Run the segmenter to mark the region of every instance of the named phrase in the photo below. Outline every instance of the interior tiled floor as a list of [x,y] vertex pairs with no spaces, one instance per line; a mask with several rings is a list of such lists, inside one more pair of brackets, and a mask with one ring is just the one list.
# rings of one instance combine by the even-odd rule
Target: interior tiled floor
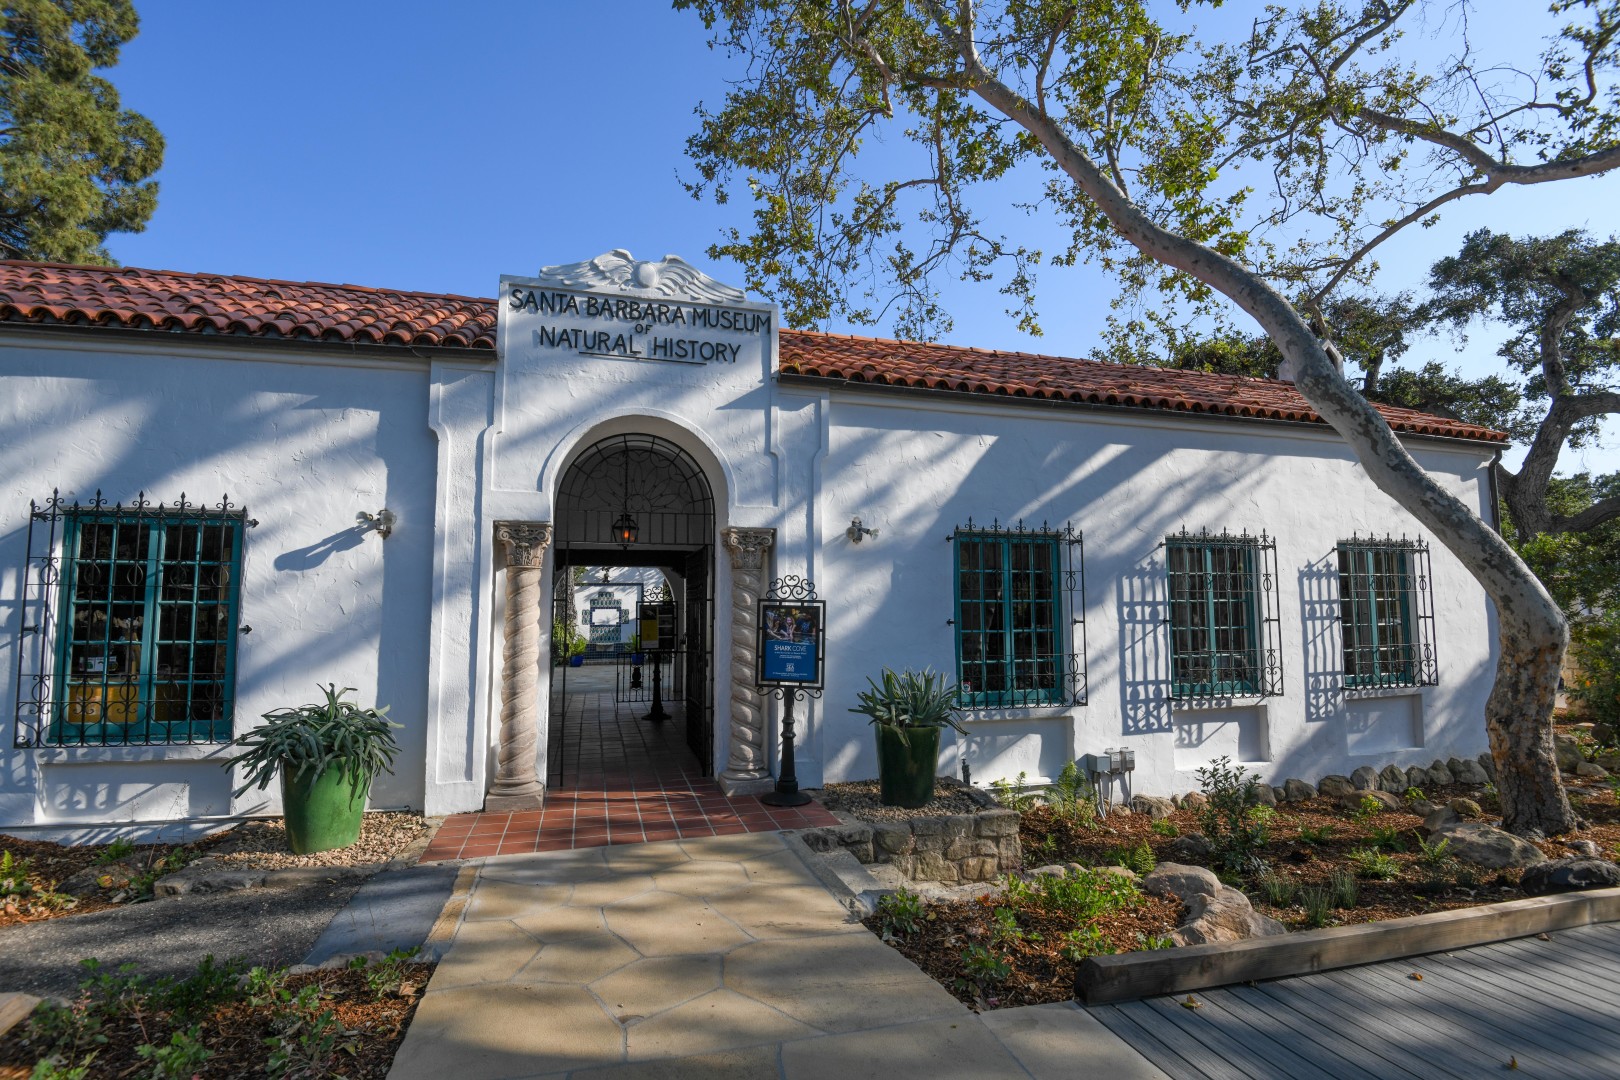
[[597,688],[587,679],[575,678],[583,687],[568,694],[564,724],[553,727],[549,748],[547,793],[543,809],[511,813],[468,813],[448,817],[422,857],[422,862],[832,825],[839,821],[816,802],[792,809],[767,806],[756,796],[727,797],[713,779],[703,777],[696,758],[686,745],[684,720],[678,703],[665,703],[672,718],[657,724],[641,719],[649,710],[646,702],[615,704],[612,688]]

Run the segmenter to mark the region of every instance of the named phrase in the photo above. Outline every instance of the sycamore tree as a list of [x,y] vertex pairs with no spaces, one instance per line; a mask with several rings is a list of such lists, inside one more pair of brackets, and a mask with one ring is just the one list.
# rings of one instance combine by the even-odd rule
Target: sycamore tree
[[[1424,472],[1340,369],[1342,353],[1320,308],[1341,286],[1366,285],[1380,244],[1460,199],[1600,174],[1620,164],[1620,119],[1614,82],[1620,0],[1555,0],[1552,15],[1564,25],[1539,54],[1496,65],[1471,49],[1466,4],[1425,7],[1412,0],[1318,0],[1296,10],[1272,6],[1230,40],[1201,42],[1190,27],[1191,0],[1159,7],[1146,0],[962,0],[675,0],[700,15],[741,68],[722,105],[703,112],[688,148],[696,167],[693,194],[725,201],[746,187],[753,222],[710,250],[743,265],[749,287],[778,300],[791,324],[875,320],[891,310],[898,333],[923,335],[947,322],[934,284],[943,273],[981,281],[998,275],[1022,326],[1038,329],[1035,275],[1040,264],[1091,260],[1116,274],[1126,294],[1154,290],[1153,313],[1183,304],[1235,307],[1259,325],[1316,411],[1344,438],[1373,481],[1425,525],[1480,581],[1499,612],[1500,661],[1485,713],[1507,828],[1526,835],[1565,833],[1578,825],[1559,780],[1551,748],[1551,710],[1568,627],[1554,599],[1496,532]],[[1062,228],[1066,246],[1049,256],[988,229],[974,201],[1006,204],[1006,186],[1033,166],[1047,178],[1027,209]],[[1436,26],[1457,40],[1445,61],[1406,56],[1401,35],[1409,25],[1428,33]]]
[[94,72],[116,65],[120,47],[137,33],[138,21],[131,0],[5,0],[0,5],[0,257],[87,263],[110,263],[103,241],[110,232],[141,232],[156,207],[157,184],[149,178],[162,164],[163,140],[150,119],[121,107],[116,88]]

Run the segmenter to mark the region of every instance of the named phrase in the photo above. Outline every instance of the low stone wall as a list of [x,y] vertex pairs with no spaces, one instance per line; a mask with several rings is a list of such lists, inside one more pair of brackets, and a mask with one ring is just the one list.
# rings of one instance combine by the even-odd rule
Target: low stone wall
[[975,813],[916,818],[891,822],[849,821],[839,826],[809,830],[800,835],[812,850],[827,852],[842,848],[850,852],[863,864],[888,863],[911,880],[925,880],[951,884],[988,881],[1023,866],[1019,834],[1020,814],[994,806]]

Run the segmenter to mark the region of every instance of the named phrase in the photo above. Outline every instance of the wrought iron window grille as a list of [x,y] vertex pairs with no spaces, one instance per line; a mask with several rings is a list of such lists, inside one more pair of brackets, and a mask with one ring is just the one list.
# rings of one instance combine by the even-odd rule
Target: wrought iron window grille
[[970,519],[946,538],[953,545],[954,617],[947,622],[954,628],[959,707],[977,709],[1087,705],[1087,682],[1083,536],[1070,525],[1030,527],[1021,520],[1003,527],[997,518],[987,528]]
[[1429,545],[1422,540],[1354,536],[1337,544],[1343,687],[1348,690],[1425,686],[1438,684],[1438,661],[1435,643],[1435,615]]
[[31,500],[18,641],[15,745],[19,747],[87,747],[226,742],[231,736],[234,689],[235,638],[249,630],[239,619],[245,530],[259,524],[226,496],[216,505],[191,504],[183,494],[173,503],[151,504],[142,491],[132,503],[109,502],[99,490],[89,502],[68,501],[57,491],[42,504]]
[[1171,698],[1178,701],[1218,701],[1239,698],[1281,696],[1283,676],[1279,645],[1280,628],[1276,542],[1267,534],[1192,532],[1185,529],[1164,539],[1169,588],[1169,628],[1171,648]]

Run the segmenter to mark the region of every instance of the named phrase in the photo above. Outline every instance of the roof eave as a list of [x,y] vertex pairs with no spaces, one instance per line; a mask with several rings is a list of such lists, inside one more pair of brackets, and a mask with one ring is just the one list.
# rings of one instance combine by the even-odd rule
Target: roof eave
[[160,340],[175,340],[202,346],[265,350],[295,348],[397,361],[437,359],[494,363],[496,357],[494,348],[416,344],[398,344],[293,336],[272,337],[234,333],[211,334],[188,330],[167,330],[154,327],[135,327],[90,323],[67,323],[0,318],[0,334],[11,332],[38,332],[151,343]]

